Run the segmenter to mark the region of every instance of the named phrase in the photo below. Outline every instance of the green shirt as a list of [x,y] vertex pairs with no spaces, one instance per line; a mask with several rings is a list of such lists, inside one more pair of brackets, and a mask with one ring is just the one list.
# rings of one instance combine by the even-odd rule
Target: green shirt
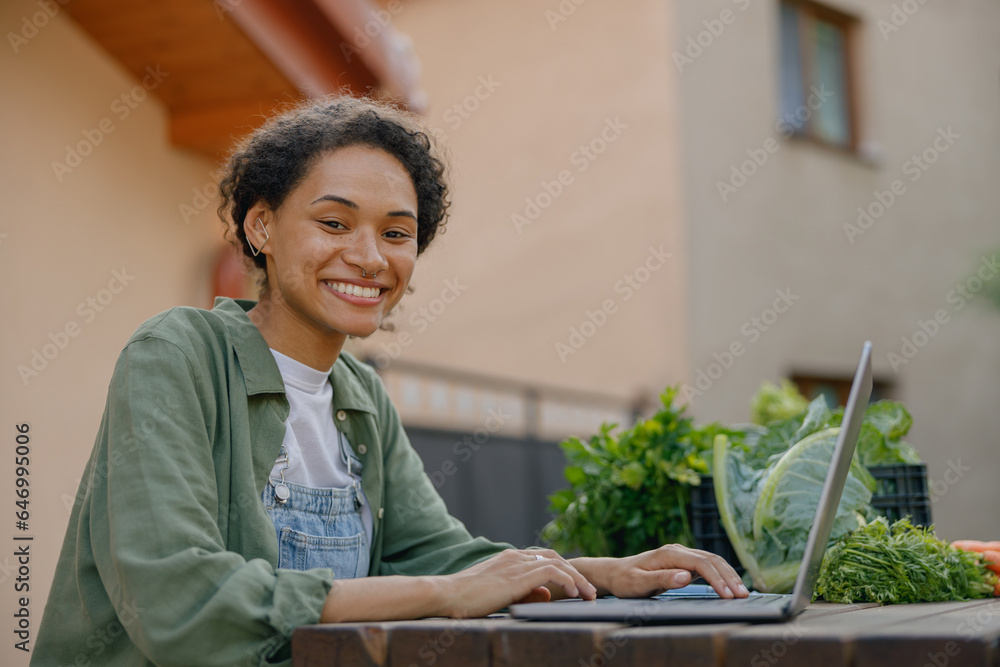
[[[213,309],[174,308],[145,322],[128,341],[115,367],[99,432],[76,498],[32,657],[32,665],[137,665],[220,666],[289,664],[291,634],[297,626],[317,623],[334,576],[329,568],[300,571],[277,568],[277,534],[260,498],[283,440],[289,408],[281,375],[264,339],[246,314],[255,302],[218,298]],[[369,576],[445,574],[465,568],[511,546],[471,537],[461,522],[451,517],[405,435],[398,415],[375,371],[343,351],[331,371],[335,419],[363,463],[363,486],[375,520]]]

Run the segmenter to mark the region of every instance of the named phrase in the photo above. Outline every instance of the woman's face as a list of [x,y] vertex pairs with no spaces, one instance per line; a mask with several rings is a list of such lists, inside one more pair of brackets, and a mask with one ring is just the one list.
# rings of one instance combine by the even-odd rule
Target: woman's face
[[257,248],[264,237],[255,218],[259,216],[270,237],[262,249],[266,256],[270,300],[274,306],[268,317],[290,318],[295,330],[303,326],[322,335],[365,336],[372,334],[405,293],[414,269],[417,253],[417,197],[409,173],[397,158],[379,149],[359,145],[338,149],[318,157],[301,184],[291,192],[277,211],[253,207],[244,224]]

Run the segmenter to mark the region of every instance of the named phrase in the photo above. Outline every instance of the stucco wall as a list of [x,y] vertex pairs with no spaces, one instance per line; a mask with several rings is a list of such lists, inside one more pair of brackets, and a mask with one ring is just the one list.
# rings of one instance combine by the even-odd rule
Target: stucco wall
[[[802,141],[782,141],[777,130],[777,2],[680,2],[675,50],[682,50],[727,9],[732,19],[679,74],[683,116],[685,224],[688,230],[689,378],[695,378],[735,341],[747,348],[693,403],[699,418],[746,420],[748,400],[762,379],[775,379],[792,371],[850,375],[864,339],[873,339],[876,377],[895,383],[896,395],[915,417],[910,439],[925,458],[935,481],[933,510],[940,534],[946,537],[995,538],[1000,532],[1000,519],[989,509],[1000,502],[997,395],[1000,372],[1000,312],[979,302],[964,305],[949,293],[975,273],[982,257],[1000,246],[997,175],[1000,170],[1000,95],[995,81],[1000,53],[1000,12],[995,2],[969,0],[959,3],[903,3],[916,13],[892,15],[894,3],[833,0],[829,4],[862,20],[858,48],[861,136],[877,159],[865,160]],[[720,194],[718,184],[774,136],[778,146],[735,193]],[[772,306],[778,289],[791,289],[794,303],[764,330],[752,322]],[[844,229],[876,201],[876,190],[888,205],[884,213],[859,235]],[[903,338],[913,339],[923,321],[934,336],[916,335],[923,347],[903,350]],[[926,151],[937,160],[924,172],[910,160]],[[943,325],[926,324],[941,309]],[[894,179],[901,194],[888,195]]]
[[[0,222],[0,307],[3,313],[3,345],[0,351],[3,397],[0,403],[0,423],[4,424],[3,495],[8,518],[0,564],[3,607],[8,629],[14,608],[16,566],[12,534],[31,535],[30,610],[34,640],[78,482],[97,431],[114,362],[131,332],[147,317],[176,304],[207,306],[210,264],[220,238],[216,217],[208,208],[184,221],[179,204],[196,205],[194,190],[210,182],[210,162],[167,145],[165,109],[90,41],[62,11],[43,22],[36,2],[19,1],[0,3],[1,32],[34,35],[15,49],[7,35],[0,50],[0,79],[4,84],[0,121],[5,155],[0,163],[4,213]],[[13,527],[15,424],[30,424],[30,528],[22,533]],[[9,628],[0,653],[2,665],[27,664],[26,656],[13,648]],[[86,155],[67,164],[67,145]],[[34,32],[24,29],[24,16],[43,25]],[[73,168],[56,172],[53,161]]]
[[[685,260],[679,219],[676,108],[667,56],[670,17],[667,4],[646,0],[630,2],[627,11],[613,2],[566,3],[521,1],[509,2],[423,0],[402,5],[392,23],[411,38],[423,66],[422,83],[430,98],[428,118],[449,144],[454,158],[454,208],[448,229],[417,264],[416,293],[404,300],[396,334],[372,337],[367,348],[387,360],[396,357],[559,386],[597,390],[629,397],[640,391],[653,396],[682,373],[685,355],[683,281]],[[448,280],[462,287],[457,295],[448,292]],[[592,144],[590,157],[580,148]],[[660,250],[673,256],[658,260]]]

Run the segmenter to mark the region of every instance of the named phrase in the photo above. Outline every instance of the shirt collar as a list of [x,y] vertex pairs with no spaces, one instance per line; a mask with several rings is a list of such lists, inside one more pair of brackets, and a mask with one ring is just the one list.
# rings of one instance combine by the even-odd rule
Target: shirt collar
[[[246,314],[257,302],[250,300],[216,297],[212,311],[221,318],[229,333],[244,376],[248,395],[267,393],[285,393],[285,388],[280,371],[263,336]],[[335,362],[330,377],[334,390],[334,405],[336,409],[350,409],[376,413],[376,408],[369,392],[360,378],[345,359],[350,353],[342,351]]]

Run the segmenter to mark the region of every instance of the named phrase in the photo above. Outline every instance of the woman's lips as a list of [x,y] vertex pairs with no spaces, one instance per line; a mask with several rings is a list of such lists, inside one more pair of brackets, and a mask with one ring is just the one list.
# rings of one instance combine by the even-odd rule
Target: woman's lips
[[349,283],[330,281],[322,281],[324,287],[338,297],[353,304],[365,306],[376,305],[380,303],[384,299],[385,294],[388,290],[385,288],[363,287]]

